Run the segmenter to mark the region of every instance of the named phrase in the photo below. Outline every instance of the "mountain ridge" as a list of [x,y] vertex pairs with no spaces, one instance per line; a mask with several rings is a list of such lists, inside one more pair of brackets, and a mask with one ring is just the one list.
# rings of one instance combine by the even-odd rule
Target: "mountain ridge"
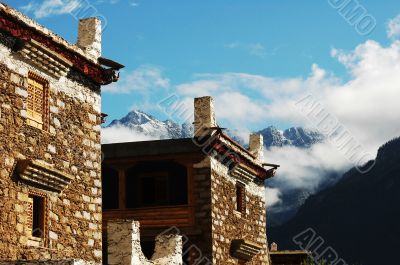
[[[397,258],[397,240],[400,235],[400,208],[392,206],[400,204],[400,153],[400,138],[396,138],[383,145],[379,148],[374,167],[368,172],[364,174],[353,168],[346,172],[336,184],[308,197],[295,216],[285,224],[269,229],[269,239],[277,242],[283,249],[294,249],[298,248],[291,239],[302,231],[311,228],[315,231],[349,264],[362,264],[366,265],[379,264],[392,264]],[[369,161],[365,167],[366,168],[375,161]],[[366,250],[371,249],[371,245],[373,250],[366,255]]]
[[128,128],[134,132],[138,133],[155,138],[164,139],[174,139],[191,137],[192,133],[191,130],[190,125],[183,123],[185,124],[180,125],[170,120],[161,121],[156,118],[155,117],[140,110],[132,110],[125,116],[120,119],[116,119],[111,122],[106,128],[115,127],[123,127]]
[[[141,110],[133,110],[120,119],[113,120],[106,128],[115,127],[123,127],[128,128],[134,132],[161,139],[172,139],[192,137],[193,133],[192,125],[188,123],[181,124],[181,125],[170,120],[162,121],[151,115]],[[282,131],[273,126],[270,126],[258,131],[264,138],[264,144],[266,148],[289,146],[293,146],[303,148],[308,148],[317,143],[323,142],[324,138],[322,134],[310,129],[299,127],[292,127]],[[240,143],[246,146],[246,140],[242,139],[236,135],[235,131],[227,130],[227,133]]]

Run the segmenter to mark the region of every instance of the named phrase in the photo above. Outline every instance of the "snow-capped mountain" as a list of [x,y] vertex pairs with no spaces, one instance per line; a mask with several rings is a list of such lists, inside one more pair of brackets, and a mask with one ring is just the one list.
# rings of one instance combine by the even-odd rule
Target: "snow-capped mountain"
[[273,126],[270,126],[258,132],[263,135],[264,139],[264,144],[267,148],[274,146],[280,147],[285,146],[292,146],[304,148],[308,148],[317,143],[323,142],[326,139],[323,135],[316,131],[300,127],[294,127],[287,129],[283,131],[279,130]]
[[[191,124],[185,123],[181,125],[169,120],[161,121],[151,115],[139,110],[133,110],[124,117],[118,120],[114,120],[106,127],[110,128],[114,127],[115,128],[122,127],[131,130],[133,133],[142,135],[154,139],[172,139],[192,137],[193,132],[193,128]],[[259,131],[264,136],[264,143],[267,148],[272,147],[292,146],[304,148],[310,148],[313,144],[321,142],[324,140],[324,136],[318,132],[300,127],[293,127],[282,131],[272,126],[271,126]],[[225,132],[240,143],[246,146],[246,141],[240,138],[235,131],[228,130]]]
[[139,110],[133,110],[124,117],[118,120],[114,120],[107,126],[108,128],[115,127],[124,127],[130,129],[133,133],[140,134],[156,139],[173,139],[191,137],[192,133],[190,124],[184,124],[180,125],[169,120],[161,121],[150,115],[146,113]]

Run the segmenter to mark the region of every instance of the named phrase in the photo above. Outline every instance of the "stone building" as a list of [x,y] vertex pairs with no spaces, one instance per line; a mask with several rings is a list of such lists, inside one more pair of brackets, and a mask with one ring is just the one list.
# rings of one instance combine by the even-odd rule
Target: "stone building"
[[274,241],[271,245],[270,250],[270,256],[272,264],[273,265],[298,265],[309,264],[308,261],[312,258],[312,254],[310,251],[304,250],[278,250],[278,246]]
[[116,72],[122,66],[112,61],[101,57],[101,23],[97,18],[91,18],[79,21],[79,34],[77,44],[71,44],[5,4],[0,3],[0,260],[7,261],[25,260],[27,264],[100,264],[102,260],[101,161],[100,128],[101,121],[100,98],[100,87],[118,79]]
[[[194,138],[110,144],[103,145],[104,160],[102,165],[104,237],[107,222],[113,222],[119,219],[131,219],[139,221],[141,225],[142,249],[150,259],[153,251],[155,237],[160,234],[180,234],[183,238],[183,257],[185,264],[218,264],[222,265],[237,264],[270,265],[266,234],[266,213],[264,181],[273,176],[278,166],[263,163],[263,140],[261,135],[255,134],[250,135],[249,148],[245,148],[233,140],[217,126],[213,108],[213,101],[211,97],[203,97],[194,99]],[[107,237],[103,241],[105,259],[107,255]]]

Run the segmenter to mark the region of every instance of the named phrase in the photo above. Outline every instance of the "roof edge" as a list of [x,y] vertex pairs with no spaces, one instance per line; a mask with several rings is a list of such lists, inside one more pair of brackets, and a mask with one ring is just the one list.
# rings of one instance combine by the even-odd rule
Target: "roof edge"
[[27,26],[51,38],[53,41],[78,54],[94,64],[98,64],[96,60],[94,60],[88,56],[86,54],[81,48],[76,45],[69,42],[60,36],[43,26],[31,18],[21,12],[10,6],[0,1],[0,10],[6,14],[23,23]]

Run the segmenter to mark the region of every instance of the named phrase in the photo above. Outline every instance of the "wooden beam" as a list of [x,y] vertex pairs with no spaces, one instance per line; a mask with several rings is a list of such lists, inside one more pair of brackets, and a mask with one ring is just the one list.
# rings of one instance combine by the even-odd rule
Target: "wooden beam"
[[184,205],[180,206],[154,207],[131,209],[109,210],[103,210],[103,220],[105,224],[108,220],[117,219],[133,219],[137,221],[140,221],[141,227],[146,228],[152,227],[153,228],[165,228],[173,226],[184,227],[190,227],[194,225],[191,222],[191,218],[193,211],[193,207],[189,207],[188,205]]

